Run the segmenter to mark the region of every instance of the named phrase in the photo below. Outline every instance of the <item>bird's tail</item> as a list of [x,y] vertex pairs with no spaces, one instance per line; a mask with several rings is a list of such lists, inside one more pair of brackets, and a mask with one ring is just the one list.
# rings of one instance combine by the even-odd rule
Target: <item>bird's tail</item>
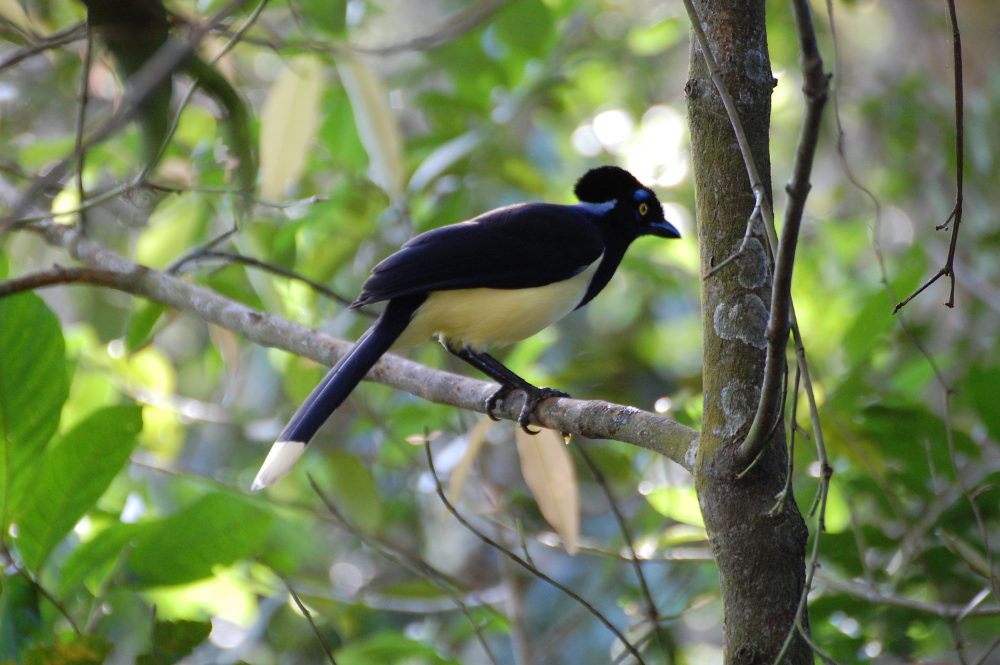
[[272,485],[291,470],[295,463],[301,456],[310,440],[335,409],[339,407],[382,355],[387,351],[406,328],[419,302],[409,302],[410,298],[391,300],[385,311],[357,342],[351,350],[337,362],[296,411],[273,445],[252,484],[252,490],[259,490]]

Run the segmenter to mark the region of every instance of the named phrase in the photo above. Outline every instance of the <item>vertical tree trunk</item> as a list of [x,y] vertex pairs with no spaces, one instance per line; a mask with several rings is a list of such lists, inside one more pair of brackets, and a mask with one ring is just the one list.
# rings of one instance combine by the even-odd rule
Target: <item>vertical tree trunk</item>
[[[750,427],[758,401],[765,358],[765,335],[770,297],[772,264],[760,222],[740,258],[703,281],[701,294],[704,344],[704,413],[696,465],[696,483],[701,506],[719,572],[723,602],[726,664],[773,663],[792,625],[804,584],[807,529],[792,497],[776,508],[777,496],[784,486],[787,458],[784,429],[779,422],[759,460],[745,476],[733,455]],[[696,41],[693,37],[687,91],[703,276],[739,248],[755,201],[733,130]],[[773,85],[766,39],[764,0],[704,0],[697,5],[709,43],[739,113],[766,191],[770,192],[769,134],[770,99]],[[812,653],[806,642],[797,635],[785,657],[785,663],[812,663]]]

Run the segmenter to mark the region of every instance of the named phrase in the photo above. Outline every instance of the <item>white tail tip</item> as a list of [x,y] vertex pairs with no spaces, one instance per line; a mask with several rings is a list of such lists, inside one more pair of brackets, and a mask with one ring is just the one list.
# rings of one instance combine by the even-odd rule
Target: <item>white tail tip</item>
[[251,491],[258,491],[266,487],[271,486],[288,473],[305,451],[306,443],[295,441],[277,441],[273,445],[254,480],[251,486]]

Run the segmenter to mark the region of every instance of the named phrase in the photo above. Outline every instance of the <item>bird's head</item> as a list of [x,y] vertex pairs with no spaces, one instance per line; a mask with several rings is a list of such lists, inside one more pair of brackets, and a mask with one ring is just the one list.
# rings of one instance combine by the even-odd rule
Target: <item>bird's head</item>
[[680,233],[672,224],[665,220],[662,207],[655,194],[649,189],[645,187],[629,172],[616,166],[602,166],[588,171],[577,182],[574,191],[580,201],[597,204],[615,202],[615,210],[626,210],[636,225],[636,235],[654,235],[667,238],[680,238]]

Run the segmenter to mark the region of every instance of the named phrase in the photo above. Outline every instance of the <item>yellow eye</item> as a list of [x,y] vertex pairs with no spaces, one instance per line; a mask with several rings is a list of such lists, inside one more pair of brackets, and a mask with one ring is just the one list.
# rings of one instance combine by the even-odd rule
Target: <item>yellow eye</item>
[[646,216],[648,212],[648,204],[644,202],[641,202],[638,207],[638,211],[641,216]]

